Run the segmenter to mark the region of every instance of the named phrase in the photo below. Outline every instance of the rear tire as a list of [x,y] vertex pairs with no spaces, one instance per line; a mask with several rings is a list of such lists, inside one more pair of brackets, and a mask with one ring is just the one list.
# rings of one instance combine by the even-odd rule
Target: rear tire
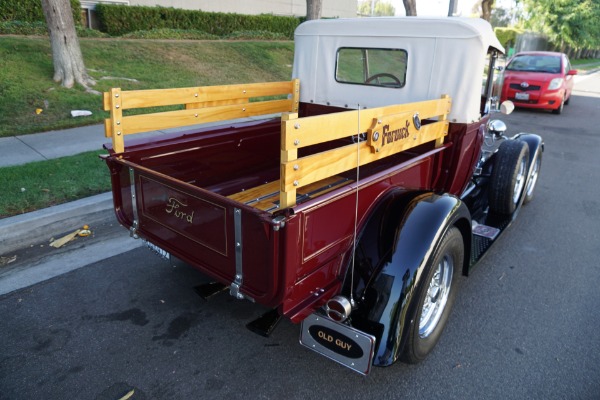
[[490,210],[496,213],[508,215],[512,214],[516,209],[522,195],[527,175],[527,168],[529,151],[528,146],[525,142],[517,140],[506,140],[501,144],[495,157],[494,165],[490,181],[489,194],[489,200]]
[[414,301],[418,301],[416,314],[409,327],[408,337],[400,359],[408,363],[415,364],[425,359],[427,355],[431,352],[437,343],[445,326],[458,290],[464,255],[464,245],[462,235],[456,227],[452,227],[447,231],[436,250],[425,266],[423,280],[420,286],[419,295]]

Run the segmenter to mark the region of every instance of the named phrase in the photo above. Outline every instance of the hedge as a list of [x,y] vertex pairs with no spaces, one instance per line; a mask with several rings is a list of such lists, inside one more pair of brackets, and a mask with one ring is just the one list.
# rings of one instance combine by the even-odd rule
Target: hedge
[[96,6],[96,10],[101,30],[113,36],[118,36],[137,31],[149,31],[155,29],[199,30],[216,36],[225,36],[237,31],[267,31],[282,35],[287,38],[293,38],[294,29],[302,22],[303,18],[268,15],[245,15],[229,13],[219,13],[159,7],[131,6],[114,5],[101,3]]
[[[46,23],[41,4],[41,0],[0,0],[0,21],[42,22]],[[81,12],[81,5],[79,0],[70,0],[72,10],[75,23],[78,26],[82,25]]]

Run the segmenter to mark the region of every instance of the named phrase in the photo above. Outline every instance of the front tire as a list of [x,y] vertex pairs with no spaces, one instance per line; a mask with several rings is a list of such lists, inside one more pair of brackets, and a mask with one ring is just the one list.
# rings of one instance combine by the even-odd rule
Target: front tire
[[562,114],[564,108],[565,102],[564,96],[559,106],[557,109],[552,110],[552,113],[558,115]]
[[401,357],[402,361],[414,364],[424,360],[433,349],[437,343],[445,326],[457,293],[458,289],[464,256],[464,245],[462,235],[456,227],[452,227],[447,231],[435,252],[425,265],[423,282],[416,301],[418,301],[416,314],[409,327],[408,337]]
[[528,146],[525,142],[517,140],[506,140],[500,146],[495,158],[492,174],[490,179],[489,196],[489,203],[491,211],[499,214],[510,215],[515,211],[522,195],[527,175],[527,169],[529,150]]

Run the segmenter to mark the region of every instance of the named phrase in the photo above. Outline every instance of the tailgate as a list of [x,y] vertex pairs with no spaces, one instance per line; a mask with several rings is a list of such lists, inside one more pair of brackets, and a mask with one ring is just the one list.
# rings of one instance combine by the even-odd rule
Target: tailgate
[[115,210],[120,223],[129,228],[134,236],[143,238],[185,261],[223,284],[231,285],[232,294],[236,295],[240,292],[262,304],[277,305],[278,280],[279,272],[276,247],[279,233],[272,220],[272,215],[236,202],[227,198],[130,162],[111,157],[106,160],[111,168]]

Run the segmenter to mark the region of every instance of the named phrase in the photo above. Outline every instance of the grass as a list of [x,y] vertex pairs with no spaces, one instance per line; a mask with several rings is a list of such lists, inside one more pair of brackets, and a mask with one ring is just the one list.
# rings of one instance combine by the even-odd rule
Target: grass
[[[80,39],[86,67],[98,82],[94,89],[102,92],[118,86],[125,90],[213,85],[286,80],[291,79],[291,66],[293,58],[293,43],[288,41],[273,42],[255,41],[187,41],[123,39]],[[87,93],[82,87],[66,89],[52,81],[53,70],[50,44],[47,37],[0,36],[0,137],[5,137],[99,123],[109,115],[102,110],[102,97]],[[0,219],[111,190],[108,169],[98,158],[100,150],[95,152],[19,166],[0,168],[0,184],[3,190],[0,200]],[[76,109],[90,110],[94,114],[89,117],[71,118],[70,111]],[[36,114],[38,107],[43,112]]]
[[[193,41],[102,39],[84,39],[80,41],[85,63],[92,76],[98,82],[94,89],[101,92],[116,86],[126,90],[227,84],[287,80],[291,78],[291,66],[293,58],[293,43],[289,41],[268,42],[260,41]],[[28,37],[0,36],[0,137],[5,137],[99,123],[109,115],[101,109],[102,97],[88,93],[81,87],[66,89],[52,81],[53,69],[50,45],[48,37]],[[70,110],[91,110],[93,115],[88,117],[71,118]],[[36,114],[36,109],[42,109],[41,113]]]
[[573,67],[581,71],[586,71],[598,68],[600,68],[600,59],[579,59],[575,60],[570,60]]
[[0,168],[0,187],[2,187],[2,196],[0,196],[0,218],[19,214],[105,192],[110,190],[110,179],[108,167],[97,157],[102,151],[94,151],[73,156],[32,163],[24,165]]

